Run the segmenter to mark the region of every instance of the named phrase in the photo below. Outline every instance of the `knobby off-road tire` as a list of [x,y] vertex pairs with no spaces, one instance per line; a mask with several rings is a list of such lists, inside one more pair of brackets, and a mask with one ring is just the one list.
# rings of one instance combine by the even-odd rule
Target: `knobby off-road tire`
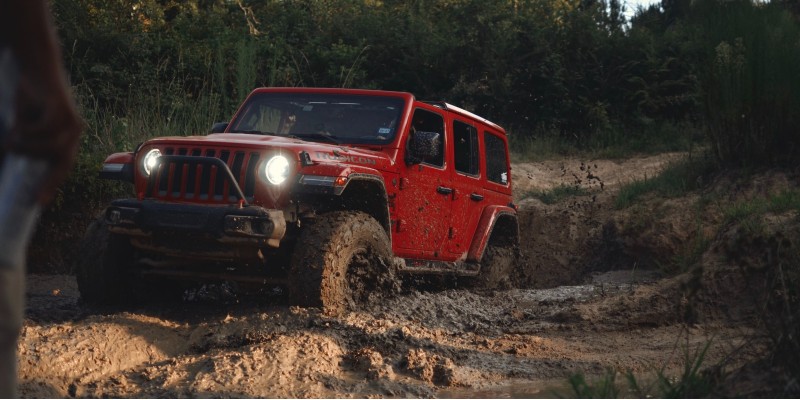
[[400,285],[391,262],[391,244],[385,231],[375,219],[362,212],[346,211],[328,213],[317,217],[313,223],[308,224],[298,240],[292,257],[289,279],[289,299],[292,304],[308,307],[321,307],[326,314],[337,315],[355,308],[375,295],[380,296],[390,294],[399,290]]
[[90,304],[105,305],[119,304],[129,299],[132,294],[133,278],[128,272],[128,267],[133,259],[133,250],[127,238],[109,232],[105,218],[101,216],[89,226],[79,248],[79,256],[76,267],[76,277],[82,300]]
[[519,251],[516,246],[504,246],[504,247],[489,245],[485,250],[481,260],[481,265],[479,273],[476,277],[471,279],[472,286],[479,289],[496,290],[510,289],[519,286],[517,282],[518,269],[520,268],[520,262]]

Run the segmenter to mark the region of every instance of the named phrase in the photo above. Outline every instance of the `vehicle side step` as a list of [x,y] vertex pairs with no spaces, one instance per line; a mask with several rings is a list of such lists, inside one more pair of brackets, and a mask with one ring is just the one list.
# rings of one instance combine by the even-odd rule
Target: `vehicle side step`
[[480,267],[479,263],[458,261],[454,262],[433,261],[414,259],[407,259],[396,257],[394,261],[398,271],[402,273],[419,274],[457,275],[460,276],[476,276],[479,272]]

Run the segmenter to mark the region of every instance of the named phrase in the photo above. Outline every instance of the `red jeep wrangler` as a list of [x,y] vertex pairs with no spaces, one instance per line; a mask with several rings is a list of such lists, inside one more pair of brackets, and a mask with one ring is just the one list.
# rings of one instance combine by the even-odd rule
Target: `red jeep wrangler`
[[208,136],[154,138],[140,145],[134,152],[112,154],[105,161],[100,176],[134,183],[135,198],[115,200],[88,230],[84,247],[91,250],[77,265],[78,284],[84,301],[109,303],[126,299],[136,283],[152,277],[226,280],[286,285],[292,304],[321,307],[336,313],[364,300],[370,292],[397,286],[396,274],[445,274],[468,277],[487,287],[507,286],[519,238],[515,207],[511,197],[511,177],[506,133],[502,127],[467,111],[442,102],[421,102],[408,93],[364,90],[303,88],[260,88],[251,93],[229,123],[216,124]]

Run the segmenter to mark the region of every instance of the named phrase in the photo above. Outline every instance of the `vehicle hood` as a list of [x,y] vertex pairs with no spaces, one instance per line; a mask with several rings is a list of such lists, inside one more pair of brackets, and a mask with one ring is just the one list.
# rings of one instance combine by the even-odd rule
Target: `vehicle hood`
[[203,136],[171,137],[164,137],[152,139],[146,142],[145,146],[167,147],[172,146],[227,148],[247,149],[260,150],[264,152],[279,152],[284,155],[288,152],[294,155],[295,160],[299,160],[299,152],[306,151],[314,163],[323,164],[336,164],[357,165],[382,170],[389,170],[394,164],[393,160],[386,154],[380,151],[358,148],[347,145],[340,145],[307,141],[294,138],[279,136],[226,133]]

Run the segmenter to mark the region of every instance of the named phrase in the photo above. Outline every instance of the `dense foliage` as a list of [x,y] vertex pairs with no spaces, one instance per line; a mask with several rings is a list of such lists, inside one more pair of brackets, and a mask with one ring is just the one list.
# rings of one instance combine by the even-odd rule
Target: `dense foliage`
[[[255,86],[318,86],[375,88],[410,91],[425,99],[443,99],[469,108],[503,124],[519,137],[537,138],[548,137],[581,145],[605,146],[652,134],[681,136],[688,127],[706,130],[721,162],[787,162],[785,155],[797,153],[797,97],[800,72],[798,24],[789,4],[707,0],[665,0],[658,6],[638,10],[628,22],[619,0],[413,0],[295,0],[291,1],[201,0],[52,0],[69,71],[86,110],[93,136],[118,148],[130,148],[141,137],[206,130],[212,121],[225,119],[245,95]],[[664,124],[680,127],[665,132]]]

